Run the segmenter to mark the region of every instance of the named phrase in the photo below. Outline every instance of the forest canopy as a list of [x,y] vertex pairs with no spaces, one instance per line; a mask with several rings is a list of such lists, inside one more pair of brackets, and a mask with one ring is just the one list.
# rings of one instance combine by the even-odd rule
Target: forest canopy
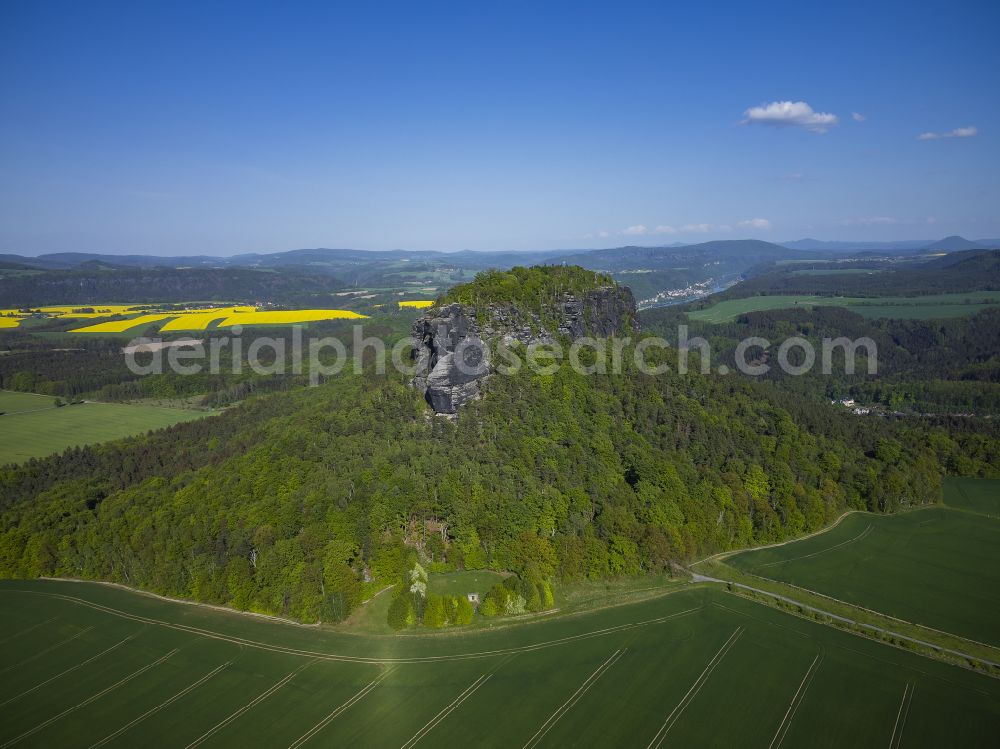
[[[663,570],[710,552],[776,541],[821,527],[849,508],[885,511],[939,500],[942,467],[960,447],[942,434],[830,413],[828,407],[744,379],[671,375],[651,377],[629,369],[619,375],[585,376],[564,365],[548,377],[528,372],[493,379],[486,398],[465,408],[456,423],[428,416],[424,402],[400,375],[343,374],[318,387],[253,397],[223,414],[127,441],[70,450],[66,454],[5,469],[0,476],[0,576],[52,575],[116,581],[160,593],[311,621],[340,619],[361,601],[365,592],[400,580],[408,548],[425,550],[431,526],[444,530],[445,541],[435,554],[442,569],[491,568],[538,580],[598,579]],[[972,474],[990,469],[974,461],[962,467]]]
[[580,295],[601,287],[616,287],[616,283],[610,276],[574,265],[554,266],[516,266],[508,270],[491,270],[479,273],[473,281],[453,287],[439,299],[439,304],[458,302],[466,305],[479,306],[490,304],[513,304],[525,310],[538,311],[546,308],[567,294]]

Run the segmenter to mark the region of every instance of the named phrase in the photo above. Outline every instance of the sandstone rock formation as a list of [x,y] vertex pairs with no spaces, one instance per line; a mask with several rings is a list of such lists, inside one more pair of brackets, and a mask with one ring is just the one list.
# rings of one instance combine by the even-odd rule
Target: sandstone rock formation
[[635,302],[630,290],[624,287],[607,286],[594,289],[582,296],[564,295],[546,317],[550,321],[547,326],[537,312],[522,310],[512,304],[491,304],[480,310],[470,306],[454,303],[432,308],[415,322],[412,330],[416,370],[413,385],[423,391],[426,400],[436,413],[455,414],[462,405],[481,396],[486,379],[493,373],[491,346],[501,341],[509,345],[516,341],[525,344],[538,342],[553,343],[559,336],[572,340],[585,336],[601,338],[632,333],[636,328]]

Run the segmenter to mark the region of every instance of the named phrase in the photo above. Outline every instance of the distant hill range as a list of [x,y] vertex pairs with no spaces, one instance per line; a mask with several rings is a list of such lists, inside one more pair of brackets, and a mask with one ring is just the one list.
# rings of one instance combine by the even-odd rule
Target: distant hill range
[[[484,269],[545,264],[575,265],[611,274],[618,282],[631,287],[640,309],[692,299],[727,287],[765,267],[792,262],[800,263],[825,258],[905,258],[927,253],[1000,247],[1000,240],[969,240],[955,236],[936,241],[888,242],[825,242],[809,239],[782,244],[750,239],[741,239],[650,247],[630,246],[593,250],[510,251],[456,252],[402,250],[377,251],[319,248],[220,257],[207,255],[176,256],[132,255],[73,252],[44,254],[37,257],[9,254],[0,256],[0,306],[14,302],[35,304],[86,301],[77,297],[81,289],[131,291],[139,295],[137,270],[161,273],[171,286],[180,277],[164,271],[181,271],[186,280],[194,282],[198,272],[208,272],[215,292],[243,299],[228,292],[243,290],[291,302],[294,284],[302,284],[302,291],[313,294],[335,288],[429,288],[433,294],[470,279]],[[290,275],[288,282],[241,275],[237,271]],[[231,285],[221,281],[228,271],[234,275]]]
[[226,257],[209,255],[167,256],[132,254],[125,255],[79,252],[48,253],[33,257],[16,254],[0,254],[0,268],[60,270],[77,269],[86,264],[98,263],[107,267],[175,268],[198,267],[306,267],[336,275],[332,269],[347,266],[361,267],[375,263],[400,262],[443,263],[470,269],[519,265],[570,263],[588,267],[601,265],[606,269],[632,269],[660,266],[666,261],[697,256],[721,258],[745,258],[756,262],[795,258],[799,252],[849,254],[861,251],[880,251],[890,254],[924,251],[952,251],[982,249],[1000,249],[1000,239],[969,240],[959,236],[951,236],[938,240],[912,240],[889,242],[861,241],[824,241],[809,238],[781,243],[742,239],[656,246],[624,246],[598,250],[574,249],[539,251],[470,251],[448,252],[428,250],[392,250],[380,251],[327,248],[300,249],[267,253],[245,253]]
[[[875,297],[880,296],[915,296],[931,294],[1000,290],[1000,250],[963,250],[929,258],[923,256],[902,261],[883,260],[879,261],[822,261],[811,264],[762,265],[748,272],[746,280],[726,290],[719,298],[737,298],[761,295],[810,295]],[[837,272],[862,269],[870,272]]]
[[[99,277],[131,270],[171,269],[181,271],[246,271],[292,273],[301,277],[335,279],[344,287],[399,288],[433,288],[433,294],[470,280],[481,270],[537,265],[579,265],[590,270],[605,272],[632,289],[641,307],[696,297],[734,283],[749,269],[762,264],[813,258],[815,254],[759,240],[728,240],[696,244],[653,247],[629,246],[603,250],[589,250],[454,252],[396,250],[376,251],[319,248],[219,257],[201,255],[178,257],[89,253],[54,253],[32,258],[18,255],[0,255],[0,277],[19,276],[18,289],[25,291],[52,285],[25,282],[24,273],[63,274],[89,274]],[[80,284],[77,276],[67,282]]]
[[294,306],[331,306],[331,293],[344,286],[335,277],[308,275],[292,271],[280,272],[243,268],[147,268],[107,266],[99,261],[86,261],[72,270],[18,271],[13,273],[0,269],[0,308],[18,308],[40,306],[48,304],[70,304],[84,306],[105,300],[124,303],[197,301],[242,302],[262,301]]
[[907,254],[919,251],[951,251],[981,249],[1000,249],[1000,239],[989,239],[969,240],[957,235],[953,235],[936,241],[926,240],[910,240],[890,242],[860,241],[856,242],[836,241],[823,241],[809,238],[782,243],[782,246],[792,249],[811,251],[842,253],[862,251],[880,252],[886,254]]

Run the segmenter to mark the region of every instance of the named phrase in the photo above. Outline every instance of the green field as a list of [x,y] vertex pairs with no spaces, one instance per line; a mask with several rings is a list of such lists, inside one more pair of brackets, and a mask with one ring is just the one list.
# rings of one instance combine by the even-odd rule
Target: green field
[[0,390],[0,413],[6,416],[33,411],[54,408],[56,398],[52,396],[4,390]]
[[895,617],[993,645],[1000,645],[1000,512],[997,508],[1000,497],[1000,480],[949,480],[946,484],[946,505],[890,516],[861,513],[849,515],[835,528],[807,539],[775,547],[744,552],[728,558],[727,563],[743,572],[796,585]]
[[827,268],[823,269],[801,269],[789,271],[794,275],[862,275],[860,274],[870,275],[883,272],[883,269],[843,268]]
[[126,437],[204,416],[206,412],[149,406],[99,403],[85,403],[57,408],[53,397],[6,391],[0,393],[0,440],[0,465],[18,462],[62,451],[66,448]]
[[1000,480],[991,480],[964,478],[946,478],[945,483],[945,502],[947,506],[955,509],[978,513],[996,519],[1000,519]]
[[721,301],[710,307],[687,313],[691,319],[715,324],[734,321],[739,315],[749,312],[823,306],[845,307],[868,318],[927,319],[948,318],[974,314],[994,305],[1000,304],[1000,292],[981,292],[957,293],[909,297],[837,297],[810,295],[766,295]]
[[899,305],[895,304],[877,305],[849,305],[850,310],[868,319],[879,318],[907,319],[916,320],[947,319],[969,316],[995,305],[991,304],[963,304],[909,304]]
[[167,601],[98,584],[57,581],[1,581],[0,586],[0,747],[25,746],[278,746],[408,747],[417,746],[860,746],[993,746],[1000,721],[1000,681],[785,614],[715,589],[698,586],[640,603],[467,634],[444,633],[418,637],[370,637],[283,623]]

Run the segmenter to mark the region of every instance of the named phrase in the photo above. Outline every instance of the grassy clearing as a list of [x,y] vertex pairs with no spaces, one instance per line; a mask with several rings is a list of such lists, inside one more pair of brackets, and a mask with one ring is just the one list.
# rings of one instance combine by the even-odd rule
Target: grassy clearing
[[[992,746],[1000,714],[1000,682],[800,619],[716,590],[700,586],[639,603],[463,636],[371,637],[290,625],[164,601],[106,586],[52,581],[0,581],[1,745],[328,746],[621,746],[768,745],[783,737],[782,747],[887,745],[896,737],[909,746]],[[906,719],[899,720],[900,704],[910,704]]]
[[869,318],[890,317],[901,319],[932,319],[954,317],[974,314],[992,305],[1000,304],[1000,292],[979,292],[944,294],[914,297],[838,297],[807,295],[769,295],[726,300],[707,308],[687,313],[693,319],[715,324],[733,321],[741,314],[759,311],[826,306],[848,307],[852,311]]
[[[744,573],[795,585],[911,622],[993,645],[1000,645],[1000,520],[945,505],[893,516],[853,514],[827,532],[786,545],[744,552],[727,558],[726,564]],[[946,503],[969,504],[985,508],[995,503],[1000,482],[986,482],[964,492],[973,499],[965,499],[958,491],[959,484],[950,481],[946,487]]]
[[428,579],[428,591],[442,595],[465,596],[469,593],[475,592],[482,596],[504,577],[498,573],[488,570],[471,570],[445,573],[429,574]]
[[7,416],[15,414],[53,408],[55,407],[55,397],[46,395],[2,390],[0,394],[0,414]]
[[[0,417],[0,465],[21,462],[34,457],[41,457],[73,447],[131,436],[204,416],[205,412],[137,405],[91,403],[54,407],[54,399],[47,396],[2,392],[0,396],[0,411],[6,411],[5,404],[20,404],[21,413],[8,412]],[[44,405],[41,410],[24,409],[36,401]]]

